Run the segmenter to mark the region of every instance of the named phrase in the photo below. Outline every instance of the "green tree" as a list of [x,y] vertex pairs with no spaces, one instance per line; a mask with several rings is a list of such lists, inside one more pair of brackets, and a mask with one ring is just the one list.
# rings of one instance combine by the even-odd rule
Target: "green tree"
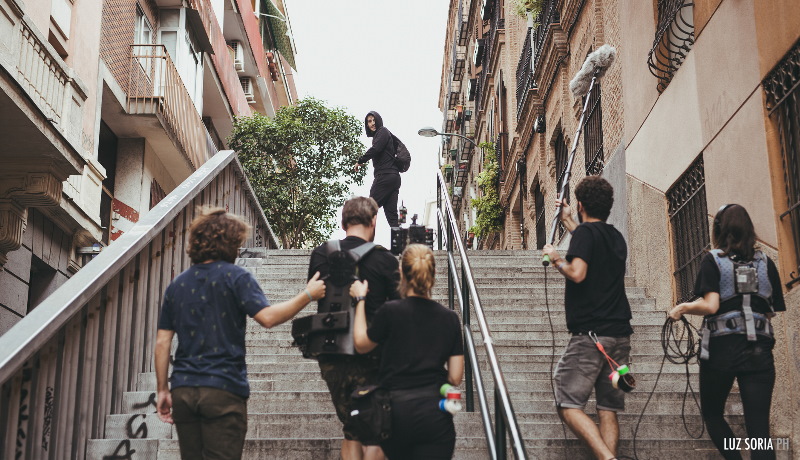
[[236,119],[230,141],[231,148],[236,150],[257,197],[273,229],[285,248],[306,248],[320,244],[328,238],[336,227],[335,216],[349,194],[350,185],[363,183],[365,168],[355,171],[354,165],[365,149],[359,138],[363,127],[360,121],[340,108],[327,107],[322,101],[310,97],[297,101],[296,105],[281,107],[273,119],[260,114]]
[[476,210],[476,218],[475,223],[469,230],[481,239],[494,232],[500,231],[503,226],[503,217],[498,195],[499,177],[499,168],[496,157],[494,144],[490,143],[482,143],[480,146],[484,151],[486,159],[483,166],[483,171],[478,175],[477,180],[478,187],[482,193],[480,197],[472,199],[471,204]]

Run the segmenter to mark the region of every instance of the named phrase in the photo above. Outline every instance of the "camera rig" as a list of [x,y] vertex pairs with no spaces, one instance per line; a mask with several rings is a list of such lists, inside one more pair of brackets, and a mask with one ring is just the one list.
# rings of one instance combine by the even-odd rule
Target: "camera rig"
[[[391,227],[391,246],[390,251],[395,255],[401,254],[405,249],[408,244],[423,244],[433,249],[434,232],[433,228],[429,228],[422,225],[417,225],[418,214],[415,214],[412,218],[412,223],[408,228],[398,227]],[[401,223],[405,223],[405,217],[404,208],[401,208]]]

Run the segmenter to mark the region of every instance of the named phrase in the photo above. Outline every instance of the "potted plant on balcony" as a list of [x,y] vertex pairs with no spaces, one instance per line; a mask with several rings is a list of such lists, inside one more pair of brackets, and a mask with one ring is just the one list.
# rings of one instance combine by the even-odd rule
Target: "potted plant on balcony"
[[513,7],[516,14],[521,17],[527,18],[528,23],[528,27],[536,27],[535,19],[537,18],[542,11],[544,0],[514,0]]
[[448,182],[452,180],[453,176],[453,170],[454,168],[452,164],[447,164],[442,167],[442,170],[445,178]]
[[482,196],[472,199],[471,203],[476,212],[475,224],[468,231],[474,233],[479,239],[483,239],[493,233],[500,231],[503,225],[503,213],[500,205],[498,192],[499,178],[499,168],[495,154],[495,148],[493,143],[483,143],[480,147],[484,149],[486,160],[483,171],[477,176],[477,184],[482,193]]

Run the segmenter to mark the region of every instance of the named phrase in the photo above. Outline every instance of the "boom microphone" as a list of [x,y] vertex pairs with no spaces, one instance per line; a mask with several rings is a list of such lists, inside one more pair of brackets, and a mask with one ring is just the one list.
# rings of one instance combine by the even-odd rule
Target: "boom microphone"
[[605,44],[588,55],[582,67],[576,74],[574,78],[570,81],[569,88],[575,98],[581,97],[587,93],[592,79],[596,75],[598,79],[604,75],[606,71],[616,59],[616,49],[608,44]]

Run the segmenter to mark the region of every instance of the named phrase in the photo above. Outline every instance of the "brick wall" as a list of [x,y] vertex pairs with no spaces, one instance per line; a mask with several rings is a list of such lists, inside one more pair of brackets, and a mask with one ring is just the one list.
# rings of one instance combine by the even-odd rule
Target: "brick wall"
[[134,41],[134,32],[136,17],[136,7],[138,3],[153,28],[154,36],[157,32],[159,27],[157,6],[151,1],[145,0],[138,2],[134,0],[105,0],[103,4],[101,44],[101,57],[122,89],[127,92],[130,56],[130,46]]

